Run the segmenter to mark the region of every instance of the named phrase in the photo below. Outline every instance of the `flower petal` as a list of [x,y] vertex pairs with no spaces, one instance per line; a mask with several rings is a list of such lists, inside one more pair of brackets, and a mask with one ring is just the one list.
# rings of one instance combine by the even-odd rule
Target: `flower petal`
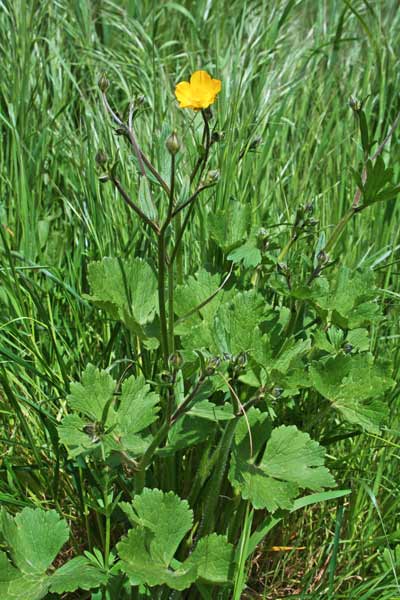
[[203,88],[204,86],[208,86],[208,85],[211,80],[211,79],[210,75],[206,72],[202,70],[198,70],[200,71],[196,71],[191,75],[190,82],[191,86],[199,87]]
[[180,108],[192,108],[193,102],[193,98],[189,82],[184,81],[177,84],[175,88],[175,93],[176,97],[180,104]]

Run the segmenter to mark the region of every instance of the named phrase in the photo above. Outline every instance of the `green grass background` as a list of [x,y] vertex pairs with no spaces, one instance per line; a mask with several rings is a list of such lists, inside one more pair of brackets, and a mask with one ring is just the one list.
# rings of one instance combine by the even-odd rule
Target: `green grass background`
[[[139,129],[140,142],[158,165],[162,165],[164,148],[152,142],[176,127],[184,139],[186,129],[197,127],[193,117],[178,109],[173,93],[174,84],[202,67],[224,83],[215,111],[219,129],[225,134],[212,167],[221,169],[221,179],[212,198],[212,210],[227,209],[235,202],[251,204],[254,226],[292,221],[297,205],[313,202],[322,229],[328,232],[350,205],[355,188],[350,172],[362,159],[356,123],[347,102],[351,93],[362,99],[369,95],[366,111],[374,139],[382,140],[400,108],[400,12],[397,0],[204,0],[176,2],[85,0],[8,0],[0,3],[1,74],[0,79],[0,312],[0,376],[3,390],[0,400],[0,503],[11,510],[33,503],[52,506],[52,494],[44,495],[56,457],[52,455],[50,418],[60,414],[69,384],[90,360],[103,368],[127,359],[134,353],[128,336],[89,305],[82,296],[87,290],[87,262],[106,256],[144,255],[150,242],[110,186],[100,185],[94,157],[100,148],[113,155],[119,145],[126,185],[134,190],[135,168],[121,140],[116,139],[101,107],[97,86],[98,76],[105,70],[111,82],[110,97],[119,108],[136,94],[146,97]],[[257,597],[350,598],[390,600],[400,593],[397,575],[400,558],[399,433],[397,389],[391,396],[392,417],[381,438],[365,434],[335,447],[335,468],[354,489],[343,510],[331,503],[286,519],[283,526],[256,554],[248,584]],[[349,225],[334,253],[338,263],[375,269],[380,282],[381,300],[390,307],[388,321],[374,332],[376,352],[390,351],[399,370],[399,209],[394,201],[374,206]],[[210,243],[205,216],[206,205],[198,209],[186,239],[186,270],[202,265],[217,265],[221,257]],[[238,155],[259,135],[263,140],[256,153],[248,152],[239,164]],[[270,552],[271,544],[306,547],[294,552]],[[66,502],[55,507],[68,516],[68,479],[62,479]],[[397,132],[389,145],[393,157],[400,155]],[[289,239],[289,229],[280,241]]]

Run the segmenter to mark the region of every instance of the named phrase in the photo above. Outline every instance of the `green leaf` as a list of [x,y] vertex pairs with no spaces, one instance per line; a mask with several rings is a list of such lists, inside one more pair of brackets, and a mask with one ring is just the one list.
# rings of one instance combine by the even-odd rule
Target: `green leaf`
[[131,376],[122,383],[120,402],[117,412],[118,431],[122,433],[125,438],[130,434],[134,434],[143,430],[156,421],[159,408],[159,396],[150,390],[150,386],[147,384],[142,376],[136,377]]
[[0,586],[1,600],[41,600],[47,596],[48,592],[48,577],[45,575],[41,576],[33,575],[24,575],[20,574],[19,578],[9,582],[3,583],[0,578]]
[[310,339],[302,340],[296,340],[292,338],[285,344],[278,357],[272,360],[269,368],[280,372],[281,373],[286,374],[296,361],[307,352],[309,351],[311,344]]
[[75,457],[82,453],[95,450],[101,443],[107,456],[112,451],[127,451],[134,456],[142,454],[150,442],[146,430],[156,420],[159,407],[159,396],[150,390],[150,386],[146,384],[144,378],[131,376],[122,383],[118,407],[116,400],[116,383],[106,371],[101,371],[89,364],[82,375],[82,383],[71,383],[71,394],[67,397],[69,408],[79,412],[83,415],[71,414],[64,417],[58,429],[60,440],[67,448],[70,456]]
[[368,351],[370,347],[370,340],[368,330],[361,328],[350,330],[345,341],[349,344],[355,349],[361,352]]
[[[263,425],[267,417],[258,411],[249,411],[249,423],[251,434],[245,430],[246,426],[241,420],[237,428],[228,477],[233,485],[239,489],[243,498],[250,500],[255,509],[267,508],[271,513],[278,509],[291,509],[301,487],[313,490],[320,490],[326,487],[333,487],[335,483],[328,470],[323,466],[325,451],[318,443],[310,439],[309,435],[298,430],[293,426],[282,426],[272,430],[269,437],[268,429]],[[260,460],[256,457],[268,437],[266,448]],[[259,419],[258,427],[254,425],[255,418]]]
[[[203,269],[192,276],[188,277],[187,282],[183,285],[177,286],[175,293],[175,303],[174,307],[176,313],[179,317],[183,317],[192,311],[216,292],[221,283],[219,275],[213,275]],[[213,318],[218,308],[223,300],[226,294],[222,289],[215,297],[198,311],[198,316],[209,321]]]
[[188,565],[194,565],[197,570],[198,577],[212,583],[226,583],[231,579],[234,556],[233,546],[227,542],[227,537],[213,533],[199,540],[197,545],[187,561],[183,564]]
[[313,364],[310,370],[311,383],[348,421],[359,425],[364,429],[375,433],[379,432],[380,425],[387,415],[387,407],[379,398],[395,384],[391,378],[389,365],[375,364],[372,354],[368,354],[346,355],[339,355],[333,358],[323,359]]
[[259,326],[263,320],[268,307],[263,298],[258,292],[253,290],[237,293],[234,298],[221,303],[213,318],[205,318],[197,325],[189,324],[178,329],[182,337],[182,343],[185,350],[201,350],[206,349],[210,354],[219,355],[224,353],[237,354],[241,352],[261,354],[264,358],[264,343]]
[[132,502],[133,509],[137,516],[137,522],[143,526],[150,529],[153,533],[153,538],[149,547],[151,553],[153,557],[166,565],[169,565],[183,537],[192,526],[193,518],[193,514],[186,501],[182,500],[172,492],[164,493],[156,489],[145,489],[141,495],[137,495]]
[[100,586],[107,582],[107,575],[91,563],[83,556],[79,556],[74,558],[58,569],[50,578],[49,584],[51,592],[61,594],[68,592],[72,592],[78,589],[89,590]]
[[108,372],[99,370],[93,364],[88,364],[82,375],[81,382],[73,382],[70,387],[71,393],[66,397],[70,408],[83,414],[89,418],[101,422],[103,418],[103,413],[112,400],[116,383]]
[[137,528],[129,531],[128,537],[117,545],[119,555],[122,562],[122,568],[129,576],[142,583],[146,583],[151,586],[165,584],[176,589],[184,589],[190,585],[196,576],[196,571],[189,565],[187,569],[179,569],[175,572],[169,567],[174,555],[185,534],[189,531],[193,522],[193,514],[186,501],[182,500],[172,492],[165,493],[156,489],[144,489],[143,493],[136,496],[130,505],[126,503],[120,503],[121,507],[131,521]]
[[89,451],[97,447],[100,439],[96,436],[87,434],[84,429],[88,427],[88,421],[81,418],[80,415],[72,414],[64,417],[61,424],[57,429],[60,441],[68,450],[69,456],[73,458],[87,451]]
[[156,276],[149,265],[144,261],[138,258],[128,261],[106,257],[102,261],[91,263],[88,268],[88,277],[92,295],[88,297],[96,305],[110,312],[113,318],[119,319],[136,334],[146,337],[144,326],[153,320],[158,309],[157,282]]
[[231,251],[227,257],[231,261],[236,264],[243,263],[244,268],[253,268],[260,264],[262,259],[261,253],[257,245],[257,240],[251,237],[246,243]]
[[172,427],[169,433],[167,446],[159,449],[158,454],[162,456],[163,455],[172,454],[181,449],[194,446],[205,441],[211,436],[215,430],[215,423],[209,420],[187,414],[177,421]]
[[214,422],[222,420],[222,421],[234,419],[235,417],[233,413],[231,403],[225,403],[222,405],[217,405],[207,400],[203,400],[195,403],[193,407],[188,411],[188,415],[197,416]]
[[197,573],[195,564],[174,570],[154,558],[148,549],[149,534],[143,529],[131,529],[128,533],[127,537],[117,545],[118,552],[121,560],[121,569],[130,577],[131,585],[136,585],[145,584],[151,587],[158,585],[168,585],[171,589],[182,590],[188,588],[195,581]]
[[41,575],[47,570],[69,537],[69,530],[65,521],[59,517],[58,513],[52,510],[44,511],[40,509],[25,508],[13,518],[4,511],[1,515],[1,528],[4,538],[10,549],[10,554],[15,565],[23,573],[29,575]]
[[294,426],[281,426],[273,430],[260,465],[269,476],[282,480],[294,483],[301,488],[305,488],[315,491],[319,491],[326,487],[333,487],[335,483],[333,478],[324,466],[325,449],[315,441],[306,433],[300,431]]
[[238,203],[239,202],[232,201],[226,209],[220,210],[214,213],[209,213],[208,218],[208,224],[211,236],[225,253],[229,252],[237,246],[244,242],[247,237],[247,233],[251,224],[251,206]]
[[145,584],[151,586],[166,585],[173,589],[180,590],[187,589],[198,577],[217,583],[228,581],[234,551],[223,536],[212,535],[201,539],[187,560],[181,563],[173,558],[178,547],[193,524],[193,514],[186,501],[182,500],[172,492],[165,493],[156,489],[145,489],[141,494],[136,496],[131,504],[121,503],[120,505],[134,526],[116,547],[121,560],[121,568],[129,577],[133,585]]
[[0,522],[1,532],[14,565],[10,562],[4,552],[0,552],[0,600],[40,600],[48,595],[49,588],[52,592],[61,593],[75,590],[79,588],[87,590],[107,582],[107,575],[91,564],[83,557],[75,557],[51,575],[47,575],[48,570],[69,537],[69,530],[65,521],[53,510],[46,511],[41,509],[24,508],[20,513],[13,517],[2,511]]

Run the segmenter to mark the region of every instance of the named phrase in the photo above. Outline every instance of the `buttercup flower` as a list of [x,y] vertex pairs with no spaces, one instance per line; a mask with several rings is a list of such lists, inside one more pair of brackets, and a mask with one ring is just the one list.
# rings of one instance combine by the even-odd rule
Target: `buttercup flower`
[[190,108],[196,110],[205,109],[215,102],[216,97],[221,89],[221,81],[216,79],[212,79],[210,75],[204,71],[200,70],[195,72],[191,75],[190,82],[184,81],[177,84],[175,90],[175,94],[181,108]]

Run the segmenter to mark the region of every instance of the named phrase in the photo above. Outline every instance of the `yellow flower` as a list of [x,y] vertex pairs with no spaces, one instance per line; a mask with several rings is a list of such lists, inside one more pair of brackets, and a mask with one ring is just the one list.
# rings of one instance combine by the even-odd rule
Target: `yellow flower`
[[177,84],[175,90],[175,94],[181,108],[190,108],[196,110],[205,109],[215,102],[216,96],[221,91],[221,81],[216,79],[212,79],[207,72],[201,70],[195,72],[191,75],[190,82],[184,81]]

